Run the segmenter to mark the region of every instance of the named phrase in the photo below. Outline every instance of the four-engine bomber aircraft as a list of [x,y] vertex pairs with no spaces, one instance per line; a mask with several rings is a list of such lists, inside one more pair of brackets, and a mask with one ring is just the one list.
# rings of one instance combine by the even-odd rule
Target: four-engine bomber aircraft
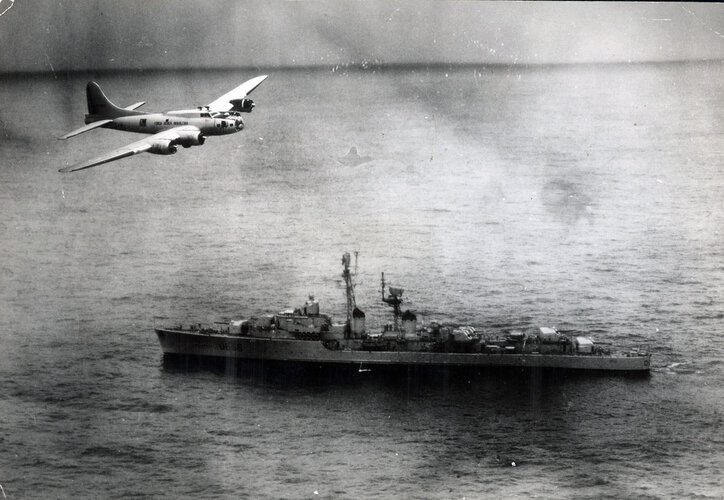
[[86,88],[88,113],[85,117],[86,125],[59,138],[66,139],[99,127],[148,134],[152,135],[106,154],[79,164],[60,169],[60,172],[70,172],[88,168],[144,152],[166,155],[176,153],[178,144],[187,147],[204,144],[206,137],[213,135],[224,135],[237,132],[245,128],[240,112],[251,112],[254,107],[254,102],[246,97],[266,79],[268,75],[261,75],[246,82],[207,105],[193,109],[170,111],[162,113],[145,113],[135,110],[146,103],[141,102],[122,108],[115,105],[106,97],[97,83],[89,82]]

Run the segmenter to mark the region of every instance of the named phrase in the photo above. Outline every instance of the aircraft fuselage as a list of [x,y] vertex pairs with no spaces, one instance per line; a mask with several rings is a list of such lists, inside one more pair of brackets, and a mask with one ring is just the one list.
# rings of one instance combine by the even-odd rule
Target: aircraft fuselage
[[188,125],[196,127],[205,136],[232,134],[243,129],[244,125],[240,117],[232,115],[224,118],[212,117],[208,112],[188,111],[175,111],[164,113],[134,114],[113,119],[113,121],[102,126],[104,128],[148,134],[154,134],[177,127]]

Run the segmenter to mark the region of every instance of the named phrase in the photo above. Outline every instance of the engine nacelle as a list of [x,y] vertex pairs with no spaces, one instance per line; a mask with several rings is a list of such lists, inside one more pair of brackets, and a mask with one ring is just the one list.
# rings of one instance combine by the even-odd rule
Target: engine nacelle
[[147,151],[154,154],[166,155],[173,154],[177,152],[177,147],[172,140],[161,139],[153,142],[151,148]]
[[192,132],[187,132],[182,134],[179,138],[173,141],[174,144],[179,144],[186,148],[193,146],[197,146],[205,144],[206,137],[199,132],[194,133]]
[[229,101],[233,105],[232,110],[233,111],[249,113],[254,109],[255,105],[254,101],[250,99],[237,99]]

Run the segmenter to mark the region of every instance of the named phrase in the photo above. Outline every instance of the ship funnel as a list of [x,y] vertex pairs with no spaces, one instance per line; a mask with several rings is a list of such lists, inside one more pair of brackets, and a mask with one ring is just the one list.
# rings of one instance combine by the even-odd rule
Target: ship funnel
[[360,338],[364,334],[365,330],[365,313],[361,310],[359,308],[355,307],[352,313],[351,331],[354,338]]
[[409,310],[407,310],[401,315],[402,323],[402,335],[413,335],[416,333],[417,325],[417,320],[416,315]]

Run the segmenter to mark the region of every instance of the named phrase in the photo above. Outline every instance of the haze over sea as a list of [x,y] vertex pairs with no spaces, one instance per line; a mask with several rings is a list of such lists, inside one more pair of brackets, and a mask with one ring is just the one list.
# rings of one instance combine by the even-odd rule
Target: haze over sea
[[[136,135],[102,129],[62,142],[54,138],[83,124],[86,81],[96,79],[114,102],[124,106],[145,98],[149,110],[177,109],[206,103],[259,72],[155,72],[5,76],[0,82],[0,124],[2,132],[0,339],[0,482],[8,498],[179,497],[220,498],[603,498],[721,498],[724,494],[724,357],[723,334],[724,229],[724,63],[629,64],[625,65],[408,67],[394,69],[274,70],[252,96],[257,104],[243,131],[170,156],[141,155],[71,175],[56,170],[136,140]],[[488,334],[545,326],[590,333],[597,341],[652,347],[653,367],[650,377],[483,373],[429,380],[382,377],[366,372],[349,379],[314,379],[166,365],[153,331],[154,322],[210,322],[297,307],[312,293],[336,320],[345,314],[340,257],[358,249],[357,300],[374,329],[390,319],[379,299],[379,273],[405,289],[406,305],[429,319],[471,324]],[[354,145],[368,161],[358,164],[340,161]]]

